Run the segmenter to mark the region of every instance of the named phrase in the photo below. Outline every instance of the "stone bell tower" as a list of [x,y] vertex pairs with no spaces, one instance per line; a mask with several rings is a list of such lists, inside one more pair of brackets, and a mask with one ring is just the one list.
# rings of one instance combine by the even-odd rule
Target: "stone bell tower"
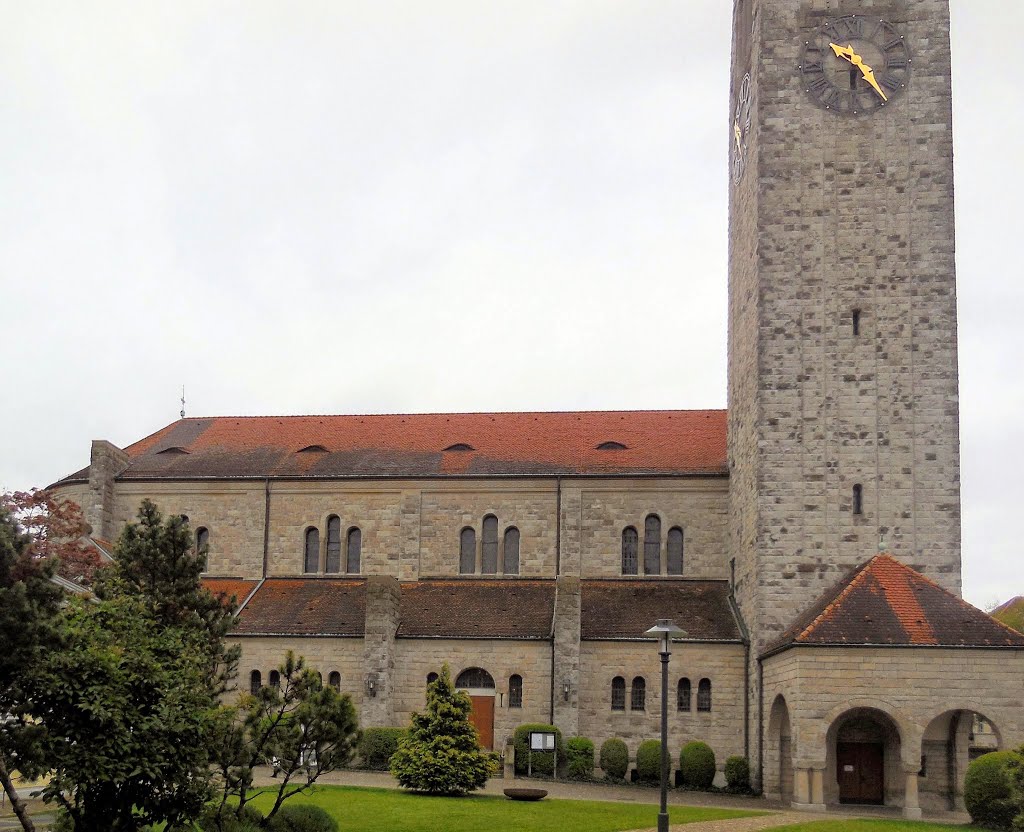
[[953,592],[960,592],[959,432],[949,0],[735,0],[730,112],[729,452],[731,471],[731,547],[736,567],[736,595],[754,641],[755,656],[852,567],[874,556],[881,547]]

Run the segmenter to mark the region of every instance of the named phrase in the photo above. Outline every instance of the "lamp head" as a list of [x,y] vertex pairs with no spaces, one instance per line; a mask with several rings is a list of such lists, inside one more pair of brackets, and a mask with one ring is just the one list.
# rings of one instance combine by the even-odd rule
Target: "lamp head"
[[688,634],[680,628],[670,619],[659,619],[656,625],[647,630],[643,635],[648,638],[655,638],[659,639],[662,652],[667,652],[671,639],[684,637]]

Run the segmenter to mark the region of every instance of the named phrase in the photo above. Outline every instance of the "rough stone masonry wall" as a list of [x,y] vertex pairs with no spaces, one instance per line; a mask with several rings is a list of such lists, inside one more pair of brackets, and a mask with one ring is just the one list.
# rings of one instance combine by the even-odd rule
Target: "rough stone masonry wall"
[[[626,741],[632,760],[641,741],[660,738],[661,666],[656,644],[648,641],[640,642],[584,641],[581,646],[579,729],[581,734],[593,740],[598,751],[606,738],[617,737]],[[687,741],[700,740],[707,742],[715,752],[718,769],[723,769],[727,756],[744,754],[744,649],[742,645],[674,644],[669,669],[669,750],[674,765],[678,764],[679,751]],[[646,680],[646,707],[642,712],[630,709],[630,686],[637,675]],[[616,675],[626,679],[626,711],[611,711],[611,684]],[[690,677],[692,688],[691,712],[682,714],[677,709],[677,684],[681,677]],[[697,688],[701,678],[710,678],[712,685],[712,711],[699,713],[696,709]]]

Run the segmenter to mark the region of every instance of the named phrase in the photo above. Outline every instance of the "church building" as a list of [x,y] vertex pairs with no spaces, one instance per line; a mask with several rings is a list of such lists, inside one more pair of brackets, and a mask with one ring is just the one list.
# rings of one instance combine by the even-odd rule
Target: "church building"
[[963,774],[971,755],[1024,742],[1024,637],[961,600],[959,427],[949,0],[736,0],[728,129],[730,198],[728,410],[184,418],[123,449],[101,440],[92,443],[90,464],[51,487],[82,506],[97,538],[113,540],[147,497],[166,514],[185,514],[207,559],[208,584],[241,603],[235,637],[242,646],[241,685],[270,684],[286,650],[300,652],[328,683],[352,695],[363,725],[402,725],[424,704],[426,683],[446,661],[472,703],[483,744],[500,750],[518,724],[552,722],[567,736],[625,740],[631,751],[660,733],[660,662],[655,644],[642,635],[657,619],[672,618],[686,633],[673,646],[670,668],[670,754],[694,738],[711,744],[721,768],[728,755],[746,755],[766,795],[811,810],[848,802],[900,806],[906,816],[961,807]]

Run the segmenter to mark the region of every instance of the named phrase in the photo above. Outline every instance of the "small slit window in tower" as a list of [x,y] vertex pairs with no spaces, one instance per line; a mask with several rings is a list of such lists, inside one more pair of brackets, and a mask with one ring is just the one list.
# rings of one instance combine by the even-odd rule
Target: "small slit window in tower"
[[861,319],[862,313],[860,309],[854,309],[852,312],[852,334],[856,337],[860,335],[861,327]]
[[863,515],[863,487],[860,483],[853,486],[853,515]]
[[612,680],[611,693],[611,710],[616,711],[625,711],[625,691],[626,689],[624,677],[616,677]]

